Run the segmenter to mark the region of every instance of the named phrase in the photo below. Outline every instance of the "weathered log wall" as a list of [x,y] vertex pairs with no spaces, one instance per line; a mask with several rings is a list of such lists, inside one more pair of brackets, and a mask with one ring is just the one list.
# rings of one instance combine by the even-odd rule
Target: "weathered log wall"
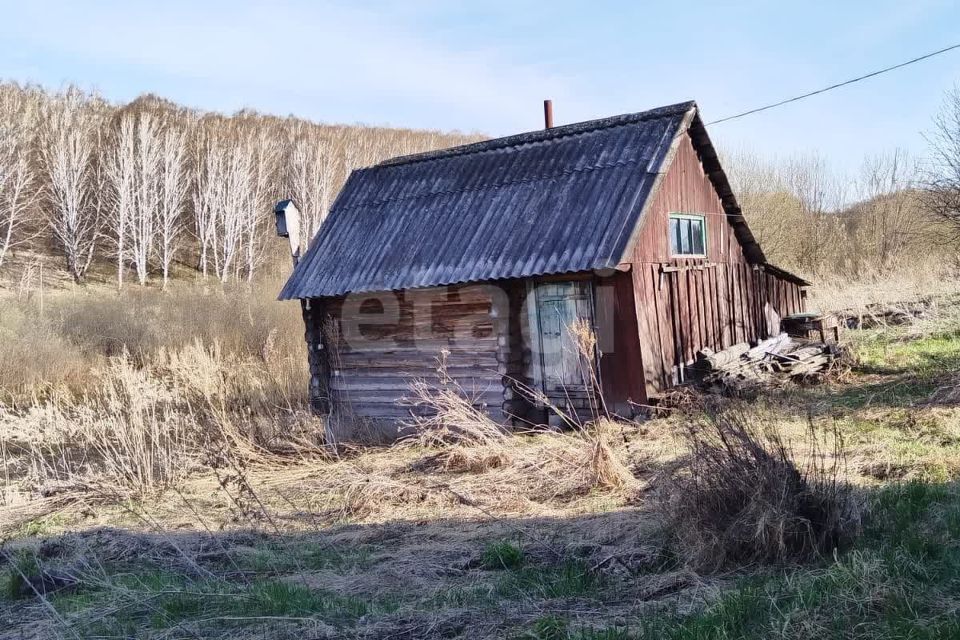
[[505,398],[503,379],[515,365],[511,350],[507,296],[500,287],[468,286],[456,288],[438,288],[379,293],[327,300],[325,305],[333,335],[328,336],[330,361],[329,392],[332,411],[342,416],[364,420],[382,420],[395,423],[414,414],[428,414],[431,408],[411,404],[410,382],[421,378],[439,389],[445,385],[439,369],[442,361],[446,376],[462,389],[478,408],[484,409],[496,420],[502,419]]

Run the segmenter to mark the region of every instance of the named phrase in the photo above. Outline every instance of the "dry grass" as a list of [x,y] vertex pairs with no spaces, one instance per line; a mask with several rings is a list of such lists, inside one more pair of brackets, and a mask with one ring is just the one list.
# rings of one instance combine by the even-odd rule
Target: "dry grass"
[[448,375],[446,365],[447,351],[441,351],[437,361],[438,384],[432,384],[422,380],[413,380],[410,384],[410,395],[406,401],[414,410],[414,416],[407,422],[406,428],[411,433],[401,441],[405,444],[413,444],[423,447],[441,447],[450,445],[493,446],[504,442],[508,435],[508,431],[489,417],[455,379]]
[[85,382],[84,375],[89,368],[86,359],[80,354],[79,350],[46,321],[8,301],[0,299],[0,401],[46,395],[52,390],[67,388],[80,388]]
[[[87,381],[22,390],[0,410],[0,449],[3,465],[0,536],[17,538],[0,564],[0,579],[22,561],[21,599],[0,603],[0,613],[16,631],[35,629],[38,637],[71,637],[68,628],[90,636],[221,637],[259,633],[327,637],[524,637],[624,637],[582,633],[577,629],[648,619],[654,606],[693,612],[718,597],[727,578],[697,576],[692,570],[826,555],[841,540],[820,497],[846,480],[870,487],[896,478],[955,479],[960,441],[955,397],[945,392],[937,407],[925,403],[932,389],[952,382],[943,369],[955,361],[950,333],[928,339],[900,330],[879,348],[860,345],[861,365],[843,381],[769,392],[739,423],[726,413],[724,429],[702,415],[705,399],[694,392],[656,419],[632,425],[600,417],[582,423],[567,415],[568,430],[509,433],[485,417],[456,386],[414,388],[411,397],[435,413],[414,423],[408,440],[389,447],[318,449],[322,425],[300,412],[305,372],[288,373],[285,350],[294,366],[303,367],[299,320],[292,309],[292,342],[271,335],[255,301],[240,303],[254,318],[224,320],[218,336],[220,310],[200,311],[209,318],[193,329],[172,310],[150,310],[170,326],[152,337],[137,328],[116,330],[130,350],[108,355],[92,322],[65,340]],[[834,418],[850,446],[847,477],[829,438],[808,441],[807,411]],[[172,293],[176,305],[228,307],[240,292]],[[507,550],[520,559],[508,566],[488,566],[489,549]],[[58,303],[53,301],[43,315],[57,336]],[[923,388],[903,390],[918,375],[916,363],[923,363]],[[23,584],[48,589],[49,608]],[[906,393],[916,394],[918,404],[889,406]],[[659,495],[669,496],[665,512],[653,508]],[[80,577],[79,587],[57,582],[64,576]],[[118,322],[134,322],[136,314],[123,313]],[[555,628],[568,635],[535,635]]]
[[873,276],[853,280],[844,274],[826,275],[816,278],[815,285],[811,290],[807,308],[831,312],[867,312],[872,307],[893,307],[925,300],[936,300],[960,294],[960,283],[955,268],[941,263],[927,265],[922,262],[889,272],[876,272]]

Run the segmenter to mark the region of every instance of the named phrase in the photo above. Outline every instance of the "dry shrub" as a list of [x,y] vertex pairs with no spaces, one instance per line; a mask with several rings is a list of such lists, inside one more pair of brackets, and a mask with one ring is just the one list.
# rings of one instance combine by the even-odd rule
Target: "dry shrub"
[[161,350],[147,368],[126,354],[110,358],[102,366],[89,372],[89,391],[79,398],[53,398],[15,410],[0,404],[0,442],[6,441],[6,449],[30,469],[23,473],[34,486],[43,487],[53,483],[107,483],[126,493],[142,494],[172,486],[201,465],[206,451],[224,447],[234,455],[250,461],[282,461],[275,453],[317,451],[316,442],[310,440],[302,427],[316,436],[322,429],[304,422],[297,411],[279,415],[263,373],[247,360],[223,354],[216,344],[208,348],[196,342],[178,351]]
[[273,355],[296,353],[302,357],[302,322],[297,305],[277,303],[274,289],[239,287],[209,288],[186,287],[167,292],[152,290],[132,290],[121,293],[71,293],[49,303],[50,313],[58,332],[86,353],[93,355],[114,356],[128,351],[140,362],[147,362],[160,348],[179,349],[196,340],[206,344],[218,342],[227,353],[267,360]]
[[107,375],[102,377],[98,394],[84,409],[85,416],[79,434],[85,440],[84,449],[90,451],[108,478],[120,486],[142,493],[167,487],[186,475],[197,443],[196,425],[190,413],[175,406],[171,399],[170,391],[141,369],[134,367],[128,357],[113,358]]
[[233,381],[247,380],[250,388],[237,388],[232,401],[240,403],[253,397],[253,410],[269,413],[307,404],[307,365],[299,307],[275,302],[274,289],[252,289],[248,287],[218,288],[185,288],[168,292],[145,290],[114,292],[77,290],[49,295],[42,314],[38,305],[0,302],[0,399],[29,402],[33,396],[50,389],[66,389],[81,397],[89,390],[89,381],[103,365],[106,359],[127,354],[137,366],[150,369],[166,366],[171,353],[187,352],[197,344],[217,352],[219,359],[246,371]]
[[[703,420],[687,426],[684,434],[690,457],[684,468],[674,475],[660,495],[660,507],[664,510],[670,532],[691,564],[702,569],[715,570],[727,566],[755,563],[777,563],[803,561],[829,552],[845,543],[856,533],[859,523],[858,510],[849,486],[839,478],[844,458],[843,442],[837,430],[822,436],[810,422],[807,434],[805,462],[760,415],[732,409],[721,412],[707,412]],[[833,450],[823,451],[824,443],[829,444]]]

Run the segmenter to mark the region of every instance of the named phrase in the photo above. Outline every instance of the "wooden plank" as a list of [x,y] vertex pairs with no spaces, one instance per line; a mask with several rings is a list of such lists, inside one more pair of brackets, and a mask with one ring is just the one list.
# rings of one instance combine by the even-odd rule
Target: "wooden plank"
[[683,368],[686,338],[686,333],[683,321],[683,300],[680,296],[680,288],[678,279],[675,274],[664,274],[669,284],[670,308],[674,340],[673,351],[674,349],[674,369],[679,372]]
[[664,390],[670,386],[675,357],[673,326],[670,317],[670,296],[668,283],[665,282],[666,275],[661,276],[659,269],[656,265],[651,265],[648,271],[648,285],[653,292],[652,299],[655,304],[654,313],[656,320],[659,348],[661,379],[661,390]]

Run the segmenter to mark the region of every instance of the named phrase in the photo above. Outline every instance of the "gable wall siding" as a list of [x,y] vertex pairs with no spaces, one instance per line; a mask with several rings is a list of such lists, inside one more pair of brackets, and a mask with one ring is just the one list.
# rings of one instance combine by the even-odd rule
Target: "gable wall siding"
[[[667,170],[649,207],[630,259],[639,338],[646,391],[649,396],[655,396],[679,380],[682,367],[694,362],[697,352],[704,348],[720,350],[737,343],[755,341],[768,336],[762,310],[768,302],[782,316],[804,310],[801,289],[796,284],[779,279],[748,263],[738,242],[714,187],[705,173],[689,136],[683,133],[672,163]],[[669,214],[674,213],[704,214],[707,227],[707,249],[705,258],[675,258],[670,255],[669,232]]]

